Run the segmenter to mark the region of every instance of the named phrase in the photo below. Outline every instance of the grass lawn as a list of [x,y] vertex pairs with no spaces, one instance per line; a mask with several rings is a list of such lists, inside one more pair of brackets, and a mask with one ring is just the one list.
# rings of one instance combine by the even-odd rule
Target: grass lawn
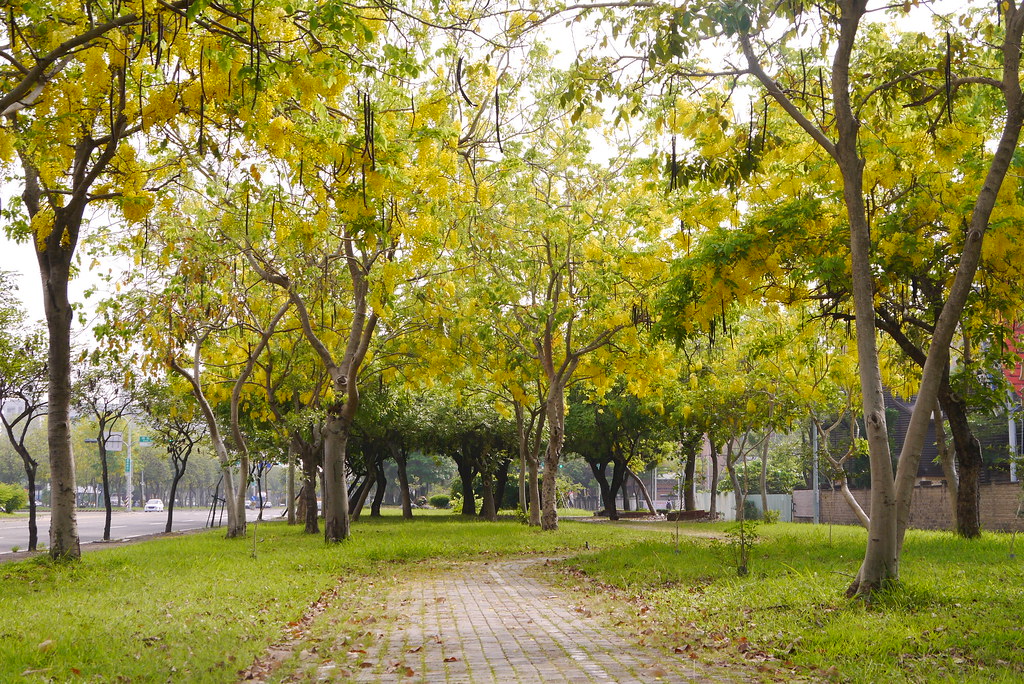
[[254,551],[252,524],[247,540],[225,540],[221,530],[179,536],[87,553],[75,564],[52,563],[44,555],[27,561],[0,564],[0,682],[73,680],[231,682],[269,645],[281,639],[325,592],[338,590],[339,600],[371,615],[380,608],[380,592],[386,592],[388,580],[407,569],[421,571],[432,558],[444,561],[533,553],[564,555],[582,551],[586,542],[609,546],[655,538],[644,531],[626,531],[568,522],[556,533],[544,533],[512,521],[488,523],[449,514],[422,515],[409,522],[392,515],[375,521],[366,516],[353,526],[352,539],[339,545],[325,545],[321,536],[305,536],[299,527],[277,522],[259,524]]
[[[585,577],[605,585],[629,608],[624,621],[642,639],[673,650],[691,651],[710,661],[742,658],[766,673],[790,668],[792,674],[860,682],[909,681],[1024,681],[1024,553],[1011,558],[1011,535],[988,532],[981,540],[965,541],[943,532],[909,531],[901,566],[902,584],[887,591],[872,604],[845,599],[843,593],[858,570],[865,546],[865,531],[858,528],[780,524],[759,526],[749,576],[737,576],[735,550],[729,542],[683,536],[676,554],[672,524],[664,524],[669,541],[644,544],[627,550],[610,549],[569,561],[575,584]],[[699,526],[724,531],[727,524]]]
[[[331,547],[280,522],[259,524],[256,539],[224,540],[222,530],[186,535],[88,553],[76,564],[55,564],[44,558],[0,565],[0,681],[168,681],[231,682],[273,643],[289,638],[302,649],[303,639],[336,640],[347,632],[358,633],[377,614],[395,578],[426,572],[441,572],[450,562],[527,554],[569,555],[561,581],[615,608],[606,619],[647,644],[689,652],[704,660],[741,664],[752,676],[870,681],[1019,681],[1024,678],[1024,634],[1020,618],[1024,587],[1024,560],[1009,558],[1009,537],[992,533],[977,542],[963,542],[943,533],[910,533],[903,568],[904,584],[870,607],[841,596],[863,553],[864,533],[853,528],[818,528],[779,524],[760,528],[749,577],[738,578],[728,543],[695,536],[724,529],[716,525],[687,525],[675,554],[674,524],[600,524],[564,521],[557,533],[544,533],[512,521],[490,523],[419,512],[412,522],[393,516],[354,523],[352,540]],[[298,622],[322,596],[344,607],[348,620]]]

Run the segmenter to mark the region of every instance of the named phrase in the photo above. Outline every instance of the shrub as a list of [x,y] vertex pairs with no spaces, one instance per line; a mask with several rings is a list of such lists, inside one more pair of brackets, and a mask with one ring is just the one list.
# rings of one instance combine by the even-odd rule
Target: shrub
[[17,485],[0,483],[0,511],[7,513],[12,513],[17,510],[26,506],[28,502],[28,496],[26,490]]
[[744,501],[744,520],[760,520],[762,516],[761,512],[757,505],[754,501],[748,499]]
[[775,510],[766,510],[764,513],[763,520],[764,524],[770,524],[777,523],[780,518],[780,512]]
[[434,495],[429,498],[429,503],[432,507],[440,509],[445,509],[449,508],[451,497],[447,495],[440,494],[438,495]]

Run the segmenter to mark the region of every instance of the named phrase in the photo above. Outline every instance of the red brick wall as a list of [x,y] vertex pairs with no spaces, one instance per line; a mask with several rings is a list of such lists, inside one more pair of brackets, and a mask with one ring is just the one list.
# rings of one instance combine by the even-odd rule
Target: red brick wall
[[[1021,505],[1022,489],[1020,483],[994,483],[981,486],[981,521],[983,529],[996,530],[1024,530],[1024,518],[1018,516],[1018,509],[1024,517],[1024,509]],[[922,529],[951,529],[951,506],[948,489],[944,486],[926,487],[915,487],[913,495],[909,523],[910,527]],[[821,523],[860,524],[840,492],[822,488],[820,518]],[[813,493],[809,490],[794,491],[795,514],[799,521],[810,521],[813,514]],[[866,512],[869,507],[869,490],[854,490],[853,494]]]

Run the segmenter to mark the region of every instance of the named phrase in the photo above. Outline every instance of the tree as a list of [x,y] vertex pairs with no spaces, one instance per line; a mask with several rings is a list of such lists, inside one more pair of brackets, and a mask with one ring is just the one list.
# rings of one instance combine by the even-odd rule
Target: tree
[[[0,409],[0,417],[11,445],[20,458],[27,480],[29,495],[29,537],[28,550],[35,551],[38,544],[36,500],[36,484],[39,462],[28,445],[29,429],[38,418],[45,416],[47,411],[45,336],[41,330],[33,331],[24,329],[24,314],[13,300],[13,291],[6,273],[0,272],[0,361]],[[8,410],[17,404],[16,410]]]
[[[222,470],[228,514],[227,536],[245,536],[245,502],[250,463],[242,413],[273,415],[264,400],[265,394],[253,378],[257,364],[291,305],[275,297],[275,291],[244,267],[244,258],[219,241],[215,214],[212,218],[185,193],[174,206],[159,209],[160,226],[149,231],[149,245],[159,256],[134,268],[121,295],[102,303],[103,323],[97,326],[97,334],[114,344],[141,339],[145,347],[140,364],[145,372],[161,374],[168,371],[180,377],[190,390],[207,425],[208,433]],[[169,254],[177,255],[172,264]]]
[[301,469],[302,482],[298,498],[299,502],[298,511],[302,514],[305,533],[319,534],[317,497],[316,493],[318,474],[323,466],[323,441],[322,426],[324,418],[321,403],[327,379],[323,373],[309,371],[317,364],[308,345],[302,344],[304,338],[299,330],[282,330],[274,340],[266,356],[257,360],[267,403],[274,417],[273,427],[289,445],[289,525],[294,523],[296,504],[292,471],[294,461]]
[[[669,440],[671,414],[665,410],[662,393],[657,391],[641,400],[628,392],[626,376],[620,376],[615,387],[604,396],[587,401],[581,391],[570,395],[572,409],[566,420],[566,448],[580,454],[588,462],[601,490],[605,514],[612,520],[618,519],[616,497],[631,478],[643,494],[653,515],[657,511],[644,482],[635,474],[656,464],[660,445]],[[612,480],[608,481],[607,465],[612,465]]]
[[[242,431],[240,411],[243,391],[254,369],[256,361],[265,349],[278,324],[289,308],[291,302],[284,302],[268,319],[261,320],[260,311],[240,310],[241,326],[247,324],[256,338],[255,344],[246,339],[234,349],[240,353],[241,362],[232,366],[229,425],[231,438],[230,448],[221,430],[219,421],[202,379],[202,354],[211,336],[219,331],[215,328],[196,321],[191,328],[193,351],[192,364],[181,364],[173,354],[169,356],[169,368],[188,383],[204,417],[223,472],[229,521],[227,535],[231,537],[246,536],[245,500],[250,466],[246,438]],[[231,452],[238,453],[238,482],[234,484],[231,470],[234,463]]]
[[[620,156],[606,166],[588,161],[583,126],[553,123],[548,133],[522,147],[507,144],[508,153],[483,186],[493,193],[483,218],[486,229],[466,237],[474,275],[464,302],[479,337],[487,344],[505,345],[534,378],[528,385],[543,388],[544,425],[547,431],[543,481],[541,528],[557,529],[554,488],[564,437],[567,389],[584,360],[601,350],[610,354],[613,342],[631,349],[647,316],[641,293],[660,276],[662,264],[654,214],[641,191],[642,177]],[[515,398],[522,404],[528,395],[521,384]],[[480,319],[480,312],[489,312],[491,317]]]
[[[13,66],[0,75],[0,110],[3,114],[0,155],[7,164],[15,153],[21,169],[21,203],[7,228],[9,235],[34,242],[44,293],[43,300],[48,331],[49,415],[48,426],[52,497],[50,556],[76,558],[80,555],[75,508],[76,491],[74,458],[70,448],[71,358],[70,341],[73,309],[67,293],[75,254],[90,206],[116,207],[128,223],[141,221],[155,201],[147,184],[149,158],[135,146],[152,126],[176,118],[197,115],[201,154],[206,105],[216,97],[207,97],[203,75],[211,51],[229,57],[239,44],[253,48],[233,52],[243,64],[270,50],[276,41],[261,41],[253,13],[224,11],[186,1],[153,7],[150,12],[122,12],[122,7],[67,6],[46,1],[32,4],[32,20],[26,23],[14,11],[1,27],[4,62]],[[258,87],[259,69],[235,69],[234,88]]]
[[165,532],[170,533],[172,529],[174,508],[177,502],[179,485],[184,478],[190,457],[198,443],[206,436],[207,426],[196,414],[195,405],[186,398],[190,388],[175,387],[172,378],[168,377],[163,381],[149,381],[137,389],[136,402],[146,413],[149,425],[158,435],[156,446],[165,448],[173,471],[168,498]]
[[80,410],[91,414],[96,421],[96,440],[99,452],[105,514],[103,540],[109,542],[112,513],[108,461],[108,448],[112,436],[111,429],[133,410],[135,403],[129,371],[117,366],[119,360],[116,356],[94,352],[86,361],[90,364],[82,372],[75,385],[75,402]]
[[[986,232],[1012,189],[999,193],[1012,163],[1024,115],[1020,83],[1020,43],[1024,14],[1014,3],[1000,4],[994,22],[990,12],[972,12],[960,22],[966,38],[953,53],[951,42],[918,32],[913,51],[889,37],[882,60],[871,62],[879,52],[869,38],[879,30],[877,25],[861,26],[869,8],[864,0],[842,0],[828,14],[810,6],[700,6],[695,18],[684,15],[693,11],[654,5],[621,22],[647,27],[652,17],[668,15],[664,29],[633,34],[643,53],[667,77],[711,76],[711,72],[680,61],[701,38],[710,34],[732,41],[743,63],[725,69],[730,79],[751,75],[763,98],[782,109],[785,121],[801,130],[800,148],[814,160],[802,167],[839,175],[831,180],[822,175],[821,194],[840,198],[850,240],[848,270],[854,308],[863,410],[872,474],[871,531],[860,571],[850,587],[850,594],[865,596],[899,577],[899,560],[914,481],[925,432],[961,316],[972,289]],[[874,258],[879,226],[889,214],[874,211],[872,188],[880,178],[898,176],[903,189],[913,187],[914,176],[903,166],[885,164],[892,142],[885,136],[905,129],[890,128],[886,116],[896,103],[908,103],[922,113],[911,149],[929,149],[940,157],[946,137],[936,134],[943,118],[955,125],[954,99],[961,92],[981,93],[988,88],[996,97],[976,96],[984,120],[978,126],[985,158],[973,171],[971,195],[957,205],[959,218],[950,225],[955,276],[944,284],[939,313],[930,332],[914,411],[894,477],[886,429],[874,302],[881,279]],[[812,26],[821,39],[812,48],[800,43],[800,36]],[[906,62],[931,53],[936,60],[924,67]]]
[[937,92],[980,82],[1002,92],[1004,121],[987,171],[972,208],[954,279],[950,286],[929,345],[916,405],[901,452],[896,475],[892,475],[885,421],[884,402],[875,334],[874,287],[871,252],[870,220],[866,208],[865,172],[859,106],[855,98],[864,98],[851,80],[851,64],[857,44],[857,33],[867,8],[864,0],[851,0],[839,3],[835,49],[831,70],[835,133],[834,140],[788,96],[764,68],[751,40],[756,34],[739,26],[736,33],[749,69],[774,99],[834,161],[842,177],[843,194],[851,236],[851,279],[855,309],[862,398],[872,470],[871,527],[864,561],[849,593],[867,595],[899,576],[899,558],[910,507],[910,499],[926,428],[948,358],[949,347],[970,291],[981,253],[982,242],[1019,139],[1024,113],[1020,82],[1020,41],[1024,25],[1024,12],[1011,3],[1000,6],[1001,42],[996,49],[1002,66],[1000,78],[946,77],[945,84],[928,85],[928,90]]

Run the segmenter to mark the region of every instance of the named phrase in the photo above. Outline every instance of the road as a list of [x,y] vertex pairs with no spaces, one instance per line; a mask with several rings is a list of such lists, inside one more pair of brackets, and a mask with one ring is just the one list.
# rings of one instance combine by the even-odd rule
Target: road
[[[112,512],[111,529],[111,539],[122,539],[163,532],[166,525],[166,512],[127,512],[116,509]],[[12,552],[14,546],[24,551],[28,545],[28,515],[20,515],[15,517],[0,517],[0,554]],[[80,539],[83,544],[101,540],[104,526],[104,511],[79,510],[77,516]],[[173,529],[177,531],[201,528],[206,525],[209,511],[197,509],[179,509],[174,512]],[[47,546],[49,538],[49,513],[38,513],[37,520],[40,543]],[[274,520],[284,508],[269,508],[264,513],[264,520]],[[257,511],[247,511],[249,521],[255,520]]]

